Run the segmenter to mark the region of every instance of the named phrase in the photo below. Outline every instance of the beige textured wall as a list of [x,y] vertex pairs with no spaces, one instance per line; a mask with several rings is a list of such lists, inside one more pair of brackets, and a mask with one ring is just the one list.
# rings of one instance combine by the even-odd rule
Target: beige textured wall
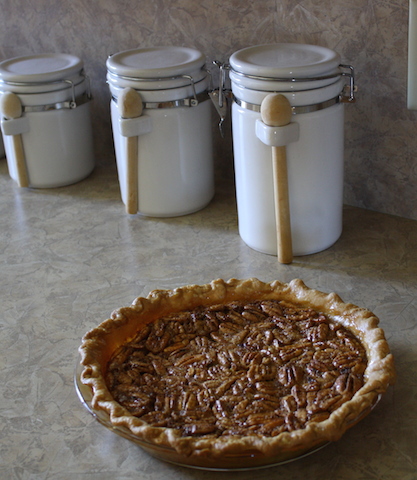
[[[92,80],[94,99],[94,127],[98,158],[101,163],[114,161],[108,106],[109,96],[105,80],[105,61],[109,54],[134,47],[171,44],[196,47],[206,53],[209,59],[227,60],[230,54],[240,48],[263,43],[286,42],[299,42],[323,45],[338,51],[344,62],[355,66],[358,89],[357,104],[346,106],[345,203],[406,217],[417,219],[417,113],[406,110],[408,2],[404,0],[264,0],[260,1],[236,0],[73,0],[34,0],[0,0],[0,58],[5,58],[41,52],[68,52],[81,57]],[[226,169],[231,166],[231,139],[229,133],[224,141],[216,136],[216,151]]]

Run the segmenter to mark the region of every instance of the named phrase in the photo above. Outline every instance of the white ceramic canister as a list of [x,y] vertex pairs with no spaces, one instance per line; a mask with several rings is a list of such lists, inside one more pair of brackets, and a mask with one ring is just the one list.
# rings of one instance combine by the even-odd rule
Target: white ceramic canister
[[14,119],[2,118],[1,123],[10,176],[15,180],[17,175],[12,136],[21,135],[29,185],[35,188],[46,188],[64,186],[80,181],[91,173],[94,167],[93,139],[90,112],[90,103],[91,97],[89,81],[84,72],[83,63],[78,57],[67,54],[42,54],[9,59],[0,63],[0,93],[11,92],[18,96],[22,105],[22,117]]
[[[145,216],[164,217],[184,215],[200,210],[210,202],[214,194],[214,182],[212,150],[211,102],[208,95],[209,79],[205,67],[205,56],[197,50],[184,47],[169,46],[134,49],[114,54],[107,59],[107,79],[112,97],[111,104],[111,114],[116,158],[122,201],[126,204],[127,165],[126,136],[138,135],[137,160],[137,196],[138,213]],[[133,88],[141,97],[144,109],[142,116],[136,119],[125,119],[121,117],[118,105],[118,98],[124,88]]]
[[353,101],[353,67],[340,65],[340,57],[336,52],[319,46],[298,44],[273,44],[250,47],[235,52],[230,58],[230,78],[233,97],[232,122],[239,232],[242,238],[251,248],[267,254],[277,255],[277,239],[274,202],[273,173],[271,157],[274,138],[282,136],[279,130],[267,133],[261,120],[260,107],[263,99],[272,92],[281,93],[289,100],[292,108],[292,123],[297,123],[296,135],[275,145],[286,145],[291,228],[294,255],[305,255],[322,251],[337,241],[342,230],[344,125],[344,101]]

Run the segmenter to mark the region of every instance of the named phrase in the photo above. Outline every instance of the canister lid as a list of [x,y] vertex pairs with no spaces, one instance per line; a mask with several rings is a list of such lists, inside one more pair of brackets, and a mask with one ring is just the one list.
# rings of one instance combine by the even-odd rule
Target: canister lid
[[340,56],[332,50],[324,47],[314,45],[290,43],[280,43],[276,44],[268,44],[244,48],[232,54],[229,61],[232,70],[241,74],[259,77],[282,78],[306,78],[324,75],[336,71],[340,63]]
[[35,82],[38,83],[47,83],[70,78],[79,73],[83,67],[83,61],[74,55],[66,54],[41,54],[39,55],[25,56],[13,58],[0,62],[0,81],[6,82],[27,83]]
[[117,53],[108,58],[107,63],[108,71],[115,75],[146,79],[151,78],[165,78],[185,75],[202,68],[205,63],[205,57],[201,52],[195,49],[185,47],[169,46],[163,47],[154,47],[130,50]]

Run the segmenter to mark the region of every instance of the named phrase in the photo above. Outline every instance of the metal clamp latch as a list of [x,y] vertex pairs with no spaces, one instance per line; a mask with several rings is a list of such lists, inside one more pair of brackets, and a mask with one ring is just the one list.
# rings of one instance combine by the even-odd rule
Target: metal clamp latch
[[230,93],[225,90],[226,71],[230,66],[217,61],[213,61],[213,64],[219,68],[219,82],[218,89],[213,89],[208,93],[220,117],[219,127],[222,138],[224,135],[223,124],[227,114],[228,107],[227,98],[230,97]]
[[[190,75],[185,74],[169,77],[134,77],[126,75],[116,75],[109,72],[110,75],[117,79],[125,80],[137,84],[134,88],[139,92],[142,90],[141,83],[153,82],[157,83],[162,81],[184,79],[189,80],[189,85],[192,89],[192,93],[190,97],[184,98],[177,100],[170,100],[163,102],[148,102],[144,104],[144,108],[155,109],[159,108],[188,107],[197,107],[201,101],[205,101],[207,99],[207,95],[205,91],[198,94],[197,95],[194,78]],[[155,92],[157,90],[149,89]],[[107,81],[108,85],[109,81]]]
[[342,64],[338,66],[341,68],[348,69],[348,71],[341,71],[341,75],[349,78],[349,84],[345,85],[342,93],[340,96],[340,101],[344,103],[353,103],[356,101],[355,97],[355,93],[357,90],[354,79],[354,70],[353,66],[349,65],[342,65]]
[[66,86],[59,90],[55,90],[55,89],[39,92],[39,94],[47,93],[51,93],[69,88],[71,91],[71,98],[65,101],[48,104],[29,106],[23,106],[23,113],[32,112],[41,112],[53,110],[68,109],[73,109],[77,107],[77,105],[81,105],[91,100],[92,96],[91,93],[90,82],[89,78],[82,69],[79,76],[83,77],[86,84],[85,92],[76,98],[75,90],[76,86],[73,81],[69,79],[65,79],[53,81],[41,82],[16,82],[8,81],[0,82],[11,86],[24,87],[32,86],[34,87],[54,85],[64,84]]

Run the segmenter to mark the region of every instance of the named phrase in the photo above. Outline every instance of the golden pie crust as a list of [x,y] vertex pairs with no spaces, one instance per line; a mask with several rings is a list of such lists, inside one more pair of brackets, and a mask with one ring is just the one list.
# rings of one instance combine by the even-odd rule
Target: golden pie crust
[[[205,285],[190,285],[171,290],[154,290],[146,297],[137,298],[131,306],[115,310],[110,318],[85,335],[79,348],[82,366],[81,381],[92,389],[92,407],[107,412],[113,426],[127,430],[150,453],[167,461],[208,468],[242,468],[273,464],[298,456],[330,441],[338,440],[344,432],[368,413],[395,378],[394,362],[378,320],[370,311],[344,302],[335,293],[327,294],[308,288],[299,278],[287,284],[277,281],[265,283],[255,279],[226,281],[219,279]],[[136,362],[141,373],[143,388],[135,391],[135,402],[125,401],[124,384],[117,374],[124,368],[123,361],[129,365]],[[200,335],[181,326],[185,318],[194,318],[194,324],[201,324],[201,311],[205,318],[214,318],[216,328],[201,327]],[[204,395],[209,407],[187,417],[187,409],[192,413],[199,395]],[[347,345],[357,358],[352,364],[350,355],[337,355],[338,345]],[[331,355],[331,372],[324,369],[326,355]],[[160,412],[173,410],[172,419],[166,419]],[[230,403],[233,393],[241,399],[239,405]],[[266,319],[254,318],[258,311],[266,312]],[[283,317],[288,317],[290,328],[286,330]],[[156,412],[148,408],[152,396]],[[216,345],[213,352],[206,345],[212,341]],[[183,393],[179,401],[172,392]],[[207,361],[209,355],[216,359],[214,364]],[[302,334],[293,332],[295,323]],[[279,330],[270,327],[271,323],[278,324]],[[320,406],[322,401],[329,404],[329,408]],[[231,421],[234,414],[239,426]],[[168,324],[174,326],[174,331],[167,329]],[[154,383],[156,395],[150,390]],[[269,390],[273,383],[278,389]],[[176,390],[169,387],[174,381]],[[133,340],[133,347],[125,346]]]

